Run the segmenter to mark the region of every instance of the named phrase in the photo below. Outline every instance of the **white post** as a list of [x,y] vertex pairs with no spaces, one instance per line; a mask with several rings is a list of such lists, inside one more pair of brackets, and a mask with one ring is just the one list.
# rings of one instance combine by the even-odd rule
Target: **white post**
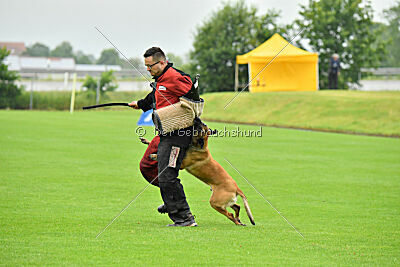
[[[78,86],[76,89],[77,92],[81,92],[81,86]],[[77,75],[76,72],[75,74]],[[76,77],[76,79],[77,79],[77,78]]]
[[69,73],[67,72],[65,72],[64,77],[64,90],[67,90],[69,77]]
[[78,74],[74,73],[73,78],[73,83],[71,96],[70,111],[71,115],[73,113],[74,109],[75,96],[76,84],[77,75]]
[[235,67],[235,86],[234,88],[236,93],[238,90],[239,83],[238,76],[238,65],[236,62]]
[[250,93],[251,91],[251,69],[250,65],[251,66],[249,62],[248,65],[248,80],[249,78],[248,83],[248,89]]
[[99,104],[100,96],[100,85],[101,77],[98,82],[98,84],[96,90],[96,102],[97,106]]
[[319,63],[317,60],[316,69],[316,73],[317,77],[316,82],[317,83],[316,86],[317,90],[321,89],[319,87]]
[[32,76],[31,81],[30,92],[30,96],[29,109],[32,110],[33,108],[33,88],[34,80],[35,76]]

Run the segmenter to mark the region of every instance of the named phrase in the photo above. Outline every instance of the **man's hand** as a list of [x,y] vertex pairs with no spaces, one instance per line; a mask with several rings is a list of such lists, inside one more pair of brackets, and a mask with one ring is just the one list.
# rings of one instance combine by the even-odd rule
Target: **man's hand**
[[139,109],[138,104],[137,106],[137,101],[132,101],[132,102],[128,104],[128,105],[134,109]]

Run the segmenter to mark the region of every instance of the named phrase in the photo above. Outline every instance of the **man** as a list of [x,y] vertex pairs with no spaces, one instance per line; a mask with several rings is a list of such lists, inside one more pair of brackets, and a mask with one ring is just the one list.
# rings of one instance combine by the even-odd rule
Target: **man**
[[329,77],[328,75],[329,83],[329,89],[338,89],[337,82],[338,84],[338,76],[340,73],[340,66],[339,55],[335,53],[336,54],[333,54],[330,60],[329,67]]
[[[167,226],[197,226],[186,199],[183,187],[178,178],[179,169],[191,142],[191,137],[192,127],[166,133],[159,133],[159,142],[157,150],[158,172],[158,183],[161,195],[165,205],[158,208],[160,212],[168,212],[169,216],[174,223]],[[145,52],[144,57],[145,66],[154,79],[156,83],[152,83],[153,91],[143,99],[138,101],[132,101],[129,105],[135,109],[141,109],[145,111],[152,109],[158,109],[178,103],[180,97],[186,95],[192,89],[192,83],[190,76],[172,67],[172,63],[167,62],[164,52],[158,47],[152,47]],[[153,141],[158,142],[158,140]]]

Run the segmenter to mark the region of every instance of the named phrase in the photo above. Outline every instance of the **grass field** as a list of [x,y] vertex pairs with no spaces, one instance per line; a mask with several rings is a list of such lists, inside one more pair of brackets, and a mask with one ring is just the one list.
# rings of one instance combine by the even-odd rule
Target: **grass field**
[[[98,239],[94,238],[147,184],[138,171],[138,163],[145,149],[135,134],[136,123],[139,115],[137,111],[102,111],[77,112],[72,115],[66,112],[32,111],[4,111],[0,112],[0,213],[0,264],[5,265],[159,265],[167,266],[204,265],[222,266],[235,265],[400,265],[400,139],[280,129],[263,127],[261,138],[212,138],[209,145],[214,158],[232,175],[247,196],[255,218],[256,226],[238,227],[213,210],[208,203],[210,192],[208,187],[185,172],[181,175],[189,203],[200,227],[172,229],[164,227],[170,222],[167,216],[158,214],[155,210],[162,200],[156,187],[149,187]],[[224,158],[228,159],[279,210],[305,235],[304,240],[231,168]],[[223,129],[224,123],[207,123],[213,128]],[[242,211],[242,221],[249,225],[249,220]],[[260,129],[255,126],[240,126],[241,129]],[[236,125],[226,125],[230,130]]]
[[[254,124],[261,124],[265,126],[274,126],[292,128],[310,129],[323,131],[366,134],[385,136],[400,137],[400,91],[367,92],[357,91],[329,90],[322,90],[314,92],[277,92],[253,93],[243,92],[224,110],[226,104],[237,95],[233,92],[203,94],[202,97],[206,100],[204,118],[215,121]],[[47,91],[33,93],[33,110],[69,110],[70,104],[70,91]],[[110,92],[100,97],[100,103],[115,102],[127,102],[143,98],[149,91],[138,92]],[[87,105],[95,105],[95,94],[91,92],[82,92],[77,94],[75,104],[76,111]],[[24,92],[16,101],[15,109],[29,109],[30,92]],[[113,106],[113,110],[118,109]]]
[[[311,129],[315,130],[333,132],[366,134],[384,136],[400,137],[400,91],[374,92],[331,90],[322,90],[314,92],[290,92],[242,93],[224,110],[226,104],[237,95],[233,92],[217,93],[210,93],[202,95],[206,102],[203,118],[215,121],[254,124],[261,124],[265,126],[273,126],[291,128]],[[70,92],[54,91],[50,92],[34,92],[33,99],[33,110],[69,110],[71,99]],[[109,92],[100,98],[100,103],[115,102],[129,102],[135,99],[142,99],[149,92]],[[95,104],[95,93],[82,92],[77,94],[75,104],[76,109]],[[16,109],[29,109],[30,92],[24,92],[17,100]],[[118,109],[113,106],[113,110]]]
[[324,90],[312,92],[295,92],[241,93],[224,111],[224,107],[237,95],[232,92],[206,94],[202,96],[206,101],[204,117],[209,119],[234,122],[262,124],[270,126],[289,127],[340,132],[372,134],[400,137],[400,91],[374,92],[331,90]]

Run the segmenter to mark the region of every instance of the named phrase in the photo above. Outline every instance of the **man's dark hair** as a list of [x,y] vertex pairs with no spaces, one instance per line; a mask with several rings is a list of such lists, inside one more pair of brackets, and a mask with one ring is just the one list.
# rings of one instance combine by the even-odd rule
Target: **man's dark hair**
[[161,49],[162,48],[156,47],[152,47],[148,49],[143,56],[146,58],[152,56],[153,56],[154,61],[157,61],[166,60],[166,57],[164,53]]

